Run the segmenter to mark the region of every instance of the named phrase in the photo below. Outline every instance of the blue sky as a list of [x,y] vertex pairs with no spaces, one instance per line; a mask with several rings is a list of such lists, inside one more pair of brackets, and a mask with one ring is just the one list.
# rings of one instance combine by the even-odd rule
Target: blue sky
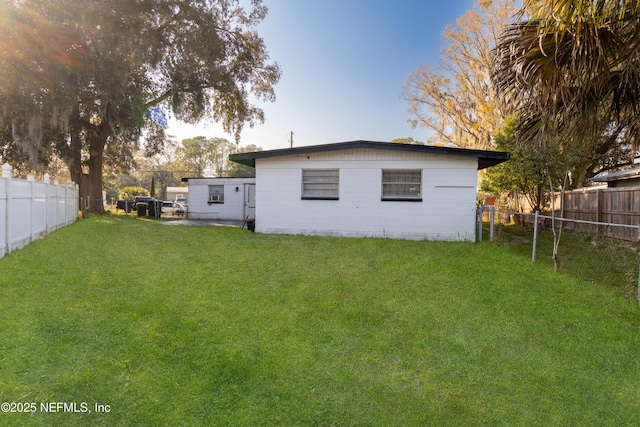
[[[273,103],[257,103],[266,113],[266,123],[243,130],[240,145],[254,144],[265,149],[289,148],[289,133],[293,131],[294,147],[355,140],[389,141],[394,138],[409,137],[424,141],[429,136],[426,129],[412,129],[408,123],[407,103],[401,99],[402,88],[408,75],[422,64],[430,63],[437,64],[443,44],[442,34],[447,24],[455,24],[456,19],[473,7],[474,0],[263,0],[270,11],[257,29],[264,40],[272,60],[278,62],[282,69],[282,78],[275,88],[277,100]],[[168,133],[180,139],[197,136],[232,138],[215,125],[186,126],[174,123],[168,128]]]

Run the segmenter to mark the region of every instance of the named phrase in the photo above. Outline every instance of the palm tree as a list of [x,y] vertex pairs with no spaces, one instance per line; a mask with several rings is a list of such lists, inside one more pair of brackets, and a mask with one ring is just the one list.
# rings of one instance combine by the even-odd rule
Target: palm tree
[[494,51],[496,57],[491,77],[502,95],[515,101],[520,113],[519,134],[523,141],[543,143],[553,133],[563,135],[565,141],[576,141],[584,151],[595,152],[604,139],[611,141],[611,132],[619,132],[614,137],[624,137],[624,143],[636,148],[640,130],[640,0],[523,0],[523,7],[518,16],[519,22],[511,25],[506,29]]

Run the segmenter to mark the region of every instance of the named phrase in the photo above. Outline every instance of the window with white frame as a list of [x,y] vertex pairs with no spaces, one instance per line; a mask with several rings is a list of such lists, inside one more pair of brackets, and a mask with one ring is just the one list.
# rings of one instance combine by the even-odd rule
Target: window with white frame
[[333,200],[339,200],[339,169],[302,169],[302,199]]
[[216,203],[223,204],[224,202],[224,185],[209,185],[209,198],[208,203]]
[[382,170],[382,201],[422,201],[422,194],[421,190],[422,182],[422,170]]

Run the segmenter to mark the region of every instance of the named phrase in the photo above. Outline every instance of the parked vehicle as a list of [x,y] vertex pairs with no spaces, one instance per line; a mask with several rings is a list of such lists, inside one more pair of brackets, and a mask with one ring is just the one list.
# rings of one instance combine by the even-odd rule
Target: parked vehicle
[[132,200],[117,200],[116,203],[116,209],[119,209],[126,210],[127,207],[129,211],[133,210],[135,206],[135,202]]
[[133,211],[137,209],[137,203],[147,203],[151,201],[156,200],[152,197],[148,196],[135,196],[134,200],[116,200],[116,209],[121,209],[125,210],[125,205],[128,206],[129,212]]
[[162,214],[169,214],[175,216],[186,215],[187,211],[185,207],[178,203],[170,201],[164,201],[162,204]]
[[182,197],[178,197],[175,199],[175,203],[177,203],[184,207],[185,208],[189,207],[188,206],[187,198]]
[[134,201],[136,204],[140,202],[145,203],[147,203],[156,199],[150,196],[135,196]]

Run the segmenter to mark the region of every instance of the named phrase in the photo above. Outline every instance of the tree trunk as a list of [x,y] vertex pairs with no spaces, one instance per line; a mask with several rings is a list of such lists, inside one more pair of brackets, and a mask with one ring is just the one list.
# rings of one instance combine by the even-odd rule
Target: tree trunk
[[79,130],[72,128],[70,133],[71,143],[68,155],[65,159],[70,174],[71,180],[79,186],[79,202],[78,206],[82,209],[84,207],[83,200],[86,201],[88,197],[88,188],[86,184],[86,178],[83,174],[82,167],[82,160],[81,156],[82,142],[79,135]]
[[[556,233],[556,224],[555,193],[550,175],[549,176],[549,182],[551,193],[552,226],[553,236],[553,249],[552,258],[554,265],[554,271],[559,273],[560,267],[560,261],[558,257],[559,245],[561,240],[563,228],[563,222],[559,220],[558,230]],[[560,206],[560,219],[564,217],[564,194],[568,179],[568,170],[566,170],[561,189]]]
[[89,211],[96,214],[105,214],[102,192],[103,188],[103,155],[108,136],[107,127],[103,124],[98,127],[97,132],[91,136],[89,151],[89,172],[86,176],[86,179],[81,180],[80,185],[88,185]]
[[75,118],[79,117],[78,107],[76,106],[73,113],[73,120],[70,120],[69,134],[70,140],[70,145],[67,147],[63,145],[61,149],[61,153],[68,167],[70,175],[72,181],[79,185],[80,185],[82,176],[82,159],[81,155],[82,151],[82,140],[80,134],[81,130],[81,126]]

